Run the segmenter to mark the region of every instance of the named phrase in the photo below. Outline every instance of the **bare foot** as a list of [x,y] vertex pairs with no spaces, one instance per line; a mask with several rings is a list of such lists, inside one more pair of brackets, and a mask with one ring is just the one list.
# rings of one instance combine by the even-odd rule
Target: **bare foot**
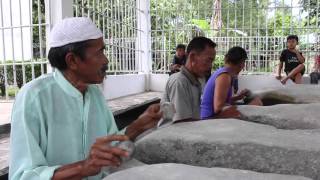
[[288,80],[288,78],[285,78],[280,81],[284,86]]

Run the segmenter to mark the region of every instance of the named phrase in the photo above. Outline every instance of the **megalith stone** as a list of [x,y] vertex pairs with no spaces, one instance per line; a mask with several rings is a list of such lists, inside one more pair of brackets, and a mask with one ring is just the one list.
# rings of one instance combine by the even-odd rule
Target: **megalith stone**
[[320,103],[315,103],[313,104],[285,104],[270,106],[238,106],[237,108],[241,113],[241,119],[244,120],[254,122],[271,125],[277,128],[284,129],[320,129]]
[[104,180],[159,180],[194,180],[198,179],[203,180],[311,180],[311,179],[299,176],[294,176],[274,174],[260,173],[253,172],[251,171],[230,169],[220,168],[213,168],[197,167],[188,165],[178,164],[173,164],[170,163],[166,164],[161,164],[147,165],[129,169],[112,174],[106,177]]
[[220,167],[236,169],[250,170],[258,172],[284,174],[298,175],[312,178],[316,180],[320,180],[320,133],[316,131],[302,130],[287,130],[277,129],[269,125],[265,125],[233,119],[216,119],[214,120],[205,120],[196,122],[180,123],[164,128],[155,131],[136,142],[136,149],[135,158],[147,164],[164,163],[179,163],[197,166],[212,167]]

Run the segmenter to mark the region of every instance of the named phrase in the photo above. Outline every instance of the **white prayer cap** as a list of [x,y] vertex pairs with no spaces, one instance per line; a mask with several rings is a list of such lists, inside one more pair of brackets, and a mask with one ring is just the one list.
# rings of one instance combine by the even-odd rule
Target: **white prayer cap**
[[55,47],[59,47],[72,43],[88,40],[101,38],[103,35],[102,33],[92,21],[90,18],[84,17],[75,17],[71,18],[67,18],[56,24],[51,31],[49,44],[50,48]]

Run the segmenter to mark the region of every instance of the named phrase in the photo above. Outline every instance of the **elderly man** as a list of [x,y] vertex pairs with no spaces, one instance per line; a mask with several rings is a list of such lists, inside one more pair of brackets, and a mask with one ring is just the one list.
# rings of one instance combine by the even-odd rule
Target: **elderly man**
[[119,158],[129,156],[127,152],[110,144],[115,141],[133,140],[142,132],[154,126],[161,117],[159,105],[150,106],[142,115],[122,132],[118,132],[112,113],[107,107],[103,95],[95,84],[101,83],[105,77],[108,61],[104,53],[105,48],[102,33],[89,18],[68,18],[59,23],[51,30],[50,49],[48,57],[51,64],[56,70],[53,74],[49,74],[32,81],[23,87],[17,96],[12,113],[11,150],[9,177],[13,180],[24,179],[28,180],[33,179],[45,180],[50,179],[101,179],[108,173],[101,171],[102,167],[119,166],[121,162]]
[[200,119],[200,100],[202,92],[202,88],[201,84],[198,79],[200,78],[204,79],[212,67],[212,63],[215,58],[216,52],[215,48],[216,44],[209,39],[204,37],[197,37],[192,39],[187,47],[187,51],[188,57],[186,65],[181,67],[181,71],[170,76],[165,88],[165,92],[161,102],[171,102],[175,105],[176,113],[173,119],[175,121],[185,121],[196,120]]

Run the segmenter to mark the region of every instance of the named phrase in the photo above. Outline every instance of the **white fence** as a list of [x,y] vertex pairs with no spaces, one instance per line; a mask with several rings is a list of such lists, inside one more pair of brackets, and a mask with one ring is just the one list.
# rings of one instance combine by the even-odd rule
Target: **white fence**
[[74,16],[86,16],[91,18],[99,27],[103,32],[106,45],[106,54],[109,60],[109,66],[108,70],[109,74],[137,73],[139,70],[139,58],[136,56],[139,56],[140,47],[137,43],[137,35],[142,32],[139,26],[138,28],[137,21],[138,3],[134,0],[121,0],[123,1],[115,0],[74,0]]
[[300,40],[299,48],[306,58],[307,74],[312,70],[315,56],[319,50],[319,35],[320,31],[319,26],[320,17],[319,13],[320,1],[318,0],[245,0],[228,1],[218,0],[151,0],[151,9],[153,73],[165,73],[169,71],[169,65],[172,61],[175,51],[176,44],[187,44],[194,36],[205,36],[210,38],[217,43],[217,56],[215,66],[218,66],[223,61],[223,57],[227,50],[233,46],[241,46],[247,50],[249,57],[245,71],[249,72],[264,73],[271,73],[276,69],[281,51],[286,47],[286,37],[290,34],[295,34],[299,36]]
[[[311,71],[314,57],[319,51],[318,39],[319,33],[319,14],[320,0],[239,0],[233,1],[211,0],[0,0],[0,99],[8,99],[14,96],[22,85],[39,76],[51,71],[46,56],[49,31],[55,23],[66,17],[77,16],[89,16],[99,27],[103,32],[106,45],[106,52],[109,62],[108,74],[117,75],[121,74],[156,73],[167,73],[174,54],[175,45],[182,43],[186,44],[195,36],[202,35],[210,38],[218,44],[215,67],[221,65],[223,56],[230,47],[237,45],[244,47],[249,52],[249,58],[246,69],[247,72],[273,72],[276,67],[280,52],[285,46],[285,39],[288,34],[298,34],[300,38],[300,49],[306,57],[307,72]],[[146,75],[146,83],[150,81]],[[221,2],[220,6],[216,2]]]
[[14,98],[19,89],[26,83],[47,72],[51,72],[51,68],[46,58],[47,48],[47,41],[50,30],[56,22],[66,17],[77,16],[86,16],[91,18],[103,32],[106,45],[106,54],[109,60],[109,67],[106,73],[115,75],[122,74],[136,74],[139,72],[146,72],[143,68],[144,64],[142,59],[143,55],[148,54],[150,50],[141,47],[143,37],[150,31],[146,29],[148,11],[140,9],[142,5],[146,5],[145,0],[51,0],[0,0],[0,100]]
[[46,66],[47,62],[46,58],[46,29],[49,24],[46,21],[44,14],[45,14],[45,3],[41,0],[34,1],[28,0],[1,0],[0,3],[0,91],[1,91],[0,95],[5,97],[14,96],[22,85],[40,75],[46,73]]

